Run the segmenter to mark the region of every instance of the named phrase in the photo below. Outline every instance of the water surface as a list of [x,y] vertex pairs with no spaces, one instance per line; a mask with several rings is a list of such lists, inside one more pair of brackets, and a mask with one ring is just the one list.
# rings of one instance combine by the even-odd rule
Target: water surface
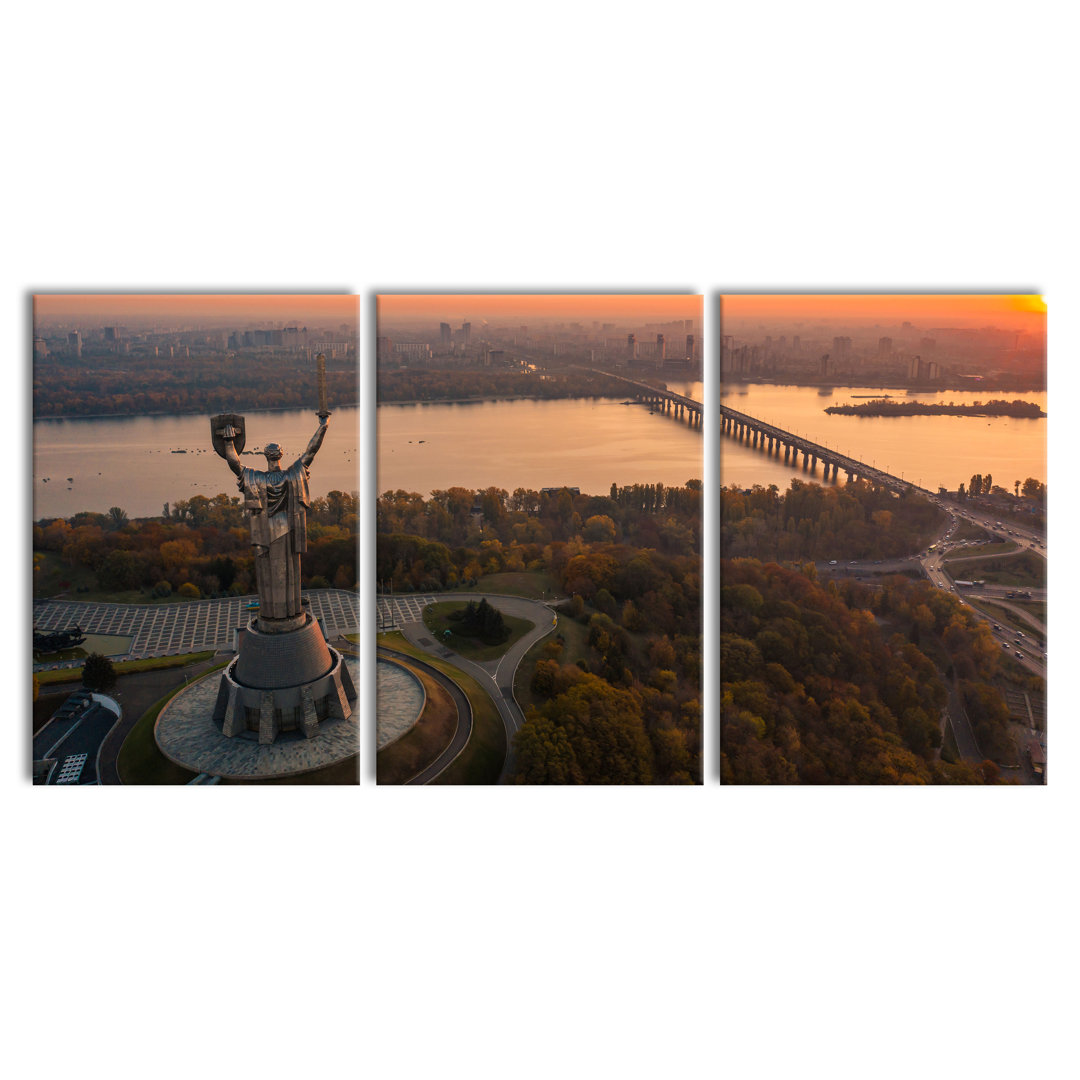
[[[703,433],[665,413],[650,413],[648,406],[623,404],[622,399],[498,400],[463,404],[387,404],[378,406],[378,492],[401,489],[428,495],[431,491],[456,486],[477,489],[493,486],[505,489],[574,486],[588,494],[606,494],[612,484],[657,483],[674,486],[703,477]],[[670,389],[701,401],[701,384],[670,383]]]
[[[161,515],[163,504],[197,495],[238,494],[235,476],[211,448],[209,415],[188,414],[102,418],[46,419],[34,421],[34,518],[68,516],[86,510],[103,513],[118,505],[132,518]],[[358,407],[336,409],[330,417],[328,433],[311,469],[311,496],[325,496],[330,490],[358,491]],[[253,450],[275,440],[283,446],[287,464],[302,454],[319,423],[312,410],[295,409],[246,413],[246,449]],[[241,460],[252,467],[265,468],[265,457],[245,454]]]
[[[976,473],[991,474],[995,483],[1013,491],[1014,481],[1033,477],[1045,483],[1047,474],[1047,419],[963,416],[862,417],[825,414],[824,409],[834,404],[854,404],[885,395],[903,401],[967,404],[999,398],[1032,401],[1048,412],[1046,392],[933,391],[912,393],[902,388],[835,387],[822,394],[818,388],[783,385],[727,384],[720,390],[721,403],[933,490],[941,486],[953,489]],[[792,476],[822,481],[821,464],[812,476],[800,463],[796,469],[775,458],[724,435],[720,441],[722,483],[744,487],[774,484],[786,489]]]

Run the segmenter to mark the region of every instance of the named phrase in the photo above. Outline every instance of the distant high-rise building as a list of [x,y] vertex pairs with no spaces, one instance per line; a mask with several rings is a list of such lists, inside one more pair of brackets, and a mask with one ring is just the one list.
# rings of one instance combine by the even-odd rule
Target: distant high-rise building
[[471,341],[471,322],[463,322],[462,327],[462,340],[464,345],[469,345]]
[[663,364],[666,354],[665,334],[657,334],[656,345],[656,361],[658,366]]
[[421,360],[430,359],[431,355],[431,348],[429,344],[421,342],[422,343],[394,343],[393,350],[396,355],[405,357],[411,360]]
[[81,358],[82,354],[82,343],[80,331],[76,330],[69,333],[67,338],[69,351],[75,358]]
[[850,337],[842,336],[833,338],[833,345],[832,358],[835,364],[845,363],[850,357],[852,341]]
[[115,342],[119,339],[118,328],[114,326],[105,326],[103,329],[103,335],[106,342]]
[[349,354],[351,344],[347,341],[322,341],[313,343],[312,352],[316,355],[323,353],[327,359],[337,359],[346,358]]
[[376,342],[376,358],[377,362],[383,362],[389,360],[394,351],[394,344],[391,338],[384,336],[378,336]]
[[819,364],[819,376],[824,379],[828,377],[829,358],[829,354],[825,354],[821,356]]
[[688,359],[692,361],[695,359],[696,340],[694,334],[690,333],[686,335],[686,354]]
[[801,346],[801,340],[799,335],[794,335],[792,338],[792,352],[796,354],[800,352]]
[[627,363],[631,365],[637,356],[637,350],[636,335],[632,333],[627,335]]
[[879,337],[877,354],[880,359],[887,359],[891,357],[892,353],[892,347],[893,343],[891,337]]
[[925,373],[927,381],[933,382],[939,378],[939,365],[937,361],[930,361],[926,363],[926,368]]
[[48,349],[45,339],[41,338],[34,338],[33,343],[33,350],[35,359],[45,360],[48,355]]
[[910,381],[921,382],[924,376],[924,371],[922,358],[918,355],[914,355],[909,359],[908,370],[908,377]]
[[440,345],[445,348],[452,344],[452,332],[450,324],[445,322],[440,322]]

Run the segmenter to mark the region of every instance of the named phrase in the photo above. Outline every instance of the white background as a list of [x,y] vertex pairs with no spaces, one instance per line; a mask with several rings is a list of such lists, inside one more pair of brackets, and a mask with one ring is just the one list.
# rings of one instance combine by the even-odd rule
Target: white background
[[[14,1075],[220,1076],[413,1075],[730,1076],[1062,1076],[1076,1063],[1065,1033],[1075,1016],[1076,638],[1067,624],[1073,545],[1068,446],[1076,381],[1074,32],[1062,15],[1013,4],[584,4],[227,4],[56,3],[18,8],[5,33],[5,326],[12,540],[5,540],[12,610],[4,668],[9,698],[3,796],[4,1014]],[[40,792],[25,780],[30,426],[29,294],[43,289],[303,289],[335,291],[486,289],[984,289],[1045,292],[1051,315],[1052,550],[1050,787],[1042,790],[511,790],[239,789]]]

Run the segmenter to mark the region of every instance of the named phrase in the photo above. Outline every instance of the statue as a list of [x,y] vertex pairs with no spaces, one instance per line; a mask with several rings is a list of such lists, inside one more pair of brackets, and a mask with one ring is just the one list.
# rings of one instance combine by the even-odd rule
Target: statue
[[326,407],[325,357],[319,353],[317,373],[319,397],[319,426],[302,455],[284,471],[280,464],[284,454],[280,444],[268,443],[263,452],[267,460],[266,471],[245,467],[238,457],[244,446],[245,430],[244,418],[236,414],[223,414],[213,418],[211,424],[214,448],[238,478],[238,486],[244,497],[255,556],[256,584],[260,602],[259,618],[265,629],[271,629],[266,620],[294,620],[303,613],[300,591],[300,557],[307,549],[306,513],[310,505],[308,481],[309,468],[325,437],[329,412]]
[[300,575],[300,557],[307,549],[306,513],[310,505],[308,479],[310,466],[325,437],[328,414],[319,413],[319,426],[304,452],[286,469],[282,470],[283,449],[275,442],[268,443],[263,452],[268,463],[265,471],[246,467],[240,461],[235,444],[239,429],[228,421],[217,431],[224,443],[224,457],[237,478],[248,516],[255,566],[261,619],[290,619],[301,614]]
[[356,692],[340,653],[330,647],[302,598],[300,557],[307,549],[306,517],[310,504],[308,478],[310,466],[325,437],[329,412],[326,406],[325,357],[318,354],[319,426],[304,452],[286,469],[282,469],[283,449],[276,443],[268,443],[263,451],[267,462],[266,470],[244,467],[239,456],[245,446],[245,420],[239,414],[222,414],[211,418],[212,445],[237,476],[249,522],[260,610],[244,627],[237,655],[222,674],[212,720],[227,738],[257,731],[260,745],[272,744],[282,734],[298,731],[306,738],[315,738],[324,722],[349,721]]

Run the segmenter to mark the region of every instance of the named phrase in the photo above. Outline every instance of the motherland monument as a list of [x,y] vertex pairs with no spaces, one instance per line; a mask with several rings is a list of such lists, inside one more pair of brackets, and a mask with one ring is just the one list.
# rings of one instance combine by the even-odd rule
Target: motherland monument
[[341,654],[329,646],[300,593],[301,557],[307,550],[307,512],[310,506],[308,471],[325,437],[329,415],[326,405],[325,356],[317,355],[319,426],[303,453],[283,470],[284,448],[271,441],[264,449],[267,465],[264,470],[245,467],[240,459],[246,436],[245,417],[232,413],[211,417],[211,435],[214,448],[237,476],[249,525],[255,563],[259,610],[245,628],[237,655],[222,675],[212,719],[227,738],[257,732],[259,744],[273,744],[282,733],[297,732],[310,739],[317,735],[323,721],[349,718],[357,695]]

